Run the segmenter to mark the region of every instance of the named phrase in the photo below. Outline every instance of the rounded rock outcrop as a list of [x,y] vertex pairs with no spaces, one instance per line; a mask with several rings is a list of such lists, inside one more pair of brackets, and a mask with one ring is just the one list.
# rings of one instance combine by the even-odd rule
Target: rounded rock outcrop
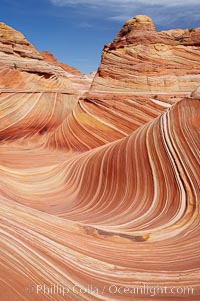
[[133,25],[135,28],[143,26],[149,26],[145,28],[148,30],[150,30],[155,28],[152,20],[150,17],[143,15],[138,15],[134,17],[126,22],[125,24],[129,25]]

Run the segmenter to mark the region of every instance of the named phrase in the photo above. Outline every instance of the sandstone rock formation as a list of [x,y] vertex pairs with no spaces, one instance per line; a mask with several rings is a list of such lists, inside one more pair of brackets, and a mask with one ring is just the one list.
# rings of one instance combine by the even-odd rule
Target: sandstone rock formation
[[[55,131],[50,138],[48,143],[52,145],[56,139],[57,144],[68,149],[74,149],[78,146],[79,150],[85,150],[126,136],[139,127],[159,115],[165,110],[185,96],[189,96],[194,89],[200,85],[200,48],[199,46],[200,28],[183,30],[179,29],[160,32],[156,32],[155,27],[149,17],[143,16],[138,16],[126,22],[112,43],[105,46],[102,55],[102,60],[89,92],[82,97],[68,120],[64,122],[62,126]],[[63,132],[69,132],[73,127],[73,138],[63,134]],[[95,134],[95,139],[90,139],[84,138],[90,136]]]
[[70,74],[79,75],[77,76],[82,76],[82,74],[79,70],[75,68],[62,63],[59,63],[56,58],[52,54],[47,51],[41,51],[40,53],[45,60],[47,62],[51,64],[56,65],[62,67],[62,69],[63,69]]
[[71,81],[74,88],[81,92],[81,94],[87,91],[88,91],[89,88],[91,84],[93,77],[88,76],[83,74],[77,69],[75,68],[62,63],[59,63],[52,54],[47,51],[42,51],[44,52],[40,52],[40,53],[43,57],[45,61],[51,64],[56,65],[60,67],[65,71],[66,71],[67,76]]
[[125,23],[121,30],[112,43],[105,46],[102,55],[102,61],[93,85],[93,89],[107,91],[113,90],[118,91],[145,92],[156,93],[160,91],[165,92],[189,92],[198,86],[200,78],[200,66],[199,57],[200,53],[199,46],[200,28],[181,30],[173,30],[157,32],[150,18],[145,16],[138,16]]
[[[54,65],[50,65],[47,63],[45,63],[40,53],[28,42],[26,40],[24,36],[10,27],[0,22],[0,88],[5,89],[10,87],[15,88],[31,89],[31,88],[35,89],[39,88],[42,89],[62,88],[66,87],[71,88],[72,86],[70,81],[65,74],[62,69]],[[48,80],[52,77],[52,81]]]
[[72,110],[76,104],[80,95],[90,87],[91,80],[72,67],[59,63],[52,55],[38,52],[25,38],[21,33],[8,26],[0,22],[0,101],[1,109],[5,113],[0,115],[0,140],[15,140],[22,137],[29,136],[33,136],[34,140],[41,140],[44,133],[49,132],[59,126],[62,122]]
[[[0,275],[1,282],[0,299],[19,301],[25,300],[36,301],[52,300],[57,301],[76,301],[125,300],[198,301],[200,297],[200,240],[199,236],[200,214],[199,210],[200,194],[200,172],[199,137],[200,110],[198,91],[191,94],[192,90],[200,85],[199,71],[200,53],[196,39],[199,29],[190,32],[189,45],[183,45],[177,50],[178,42],[171,37],[180,30],[157,33],[149,17],[138,16],[126,23],[113,42],[104,49],[101,63],[90,90],[76,102],[79,92],[72,88],[73,82],[61,65],[50,55],[38,54],[39,58],[24,58],[31,64],[23,71],[23,58],[19,56],[20,70],[2,69],[2,75],[11,72],[8,76],[0,76],[3,87],[0,96]],[[41,65],[55,75],[56,79],[43,77],[41,87],[37,85],[39,75],[34,71],[35,80],[28,80],[27,70],[37,68],[34,60],[41,61]],[[166,37],[166,48],[171,47],[171,51],[163,56],[163,48],[158,48],[158,36],[163,42]],[[25,41],[22,35],[15,33],[7,43]],[[175,72],[178,85],[171,85],[168,80]],[[142,50],[137,58],[133,54],[138,44]],[[64,81],[72,84],[63,88],[57,84]],[[6,63],[10,65],[10,59],[19,57],[13,52]],[[156,64],[157,72],[150,69],[151,61]],[[153,77],[150,86],[143,78]],[[126,28],[128,37],[124,39],[123,32]],[[184,71],[188,77],[183,84]],[[52,90],[51,81],[56,83]],[[160,77],[160,90],[157,83]],[[144,60],[148,64],[141,66]],[[158,49],[154,53],[155,44]],[[22,87],[16,85],[20,82]]]
[[[49,53],[37,51],[25,38],[21,33],[8,26],[3,23],[0,23],[0,89],[14,88],[21,89],[37,89],[50,90],[55,88],[71,90],[71,94],[79,94],[79,95],[88,89],[91,83],[90,79],[85,77],[76,69],[66,65],[58,63]],[[77,81],[81,82],[81,91],[77,89],[77,83],[73,84],[70,77],[75,77]]]

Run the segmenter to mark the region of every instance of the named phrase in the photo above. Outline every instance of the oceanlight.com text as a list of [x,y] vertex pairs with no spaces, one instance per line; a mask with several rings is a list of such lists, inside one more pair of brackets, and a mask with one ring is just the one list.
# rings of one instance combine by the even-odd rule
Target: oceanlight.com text
[[194,287],[165,286],[161,286],[157,285],[153,286],[144,284],[139,286],[122,286],[114,284],[109,284],[102,286],[104,287],[99,287],[94,284],[89,284],[85,286],[78,285],[69,285],[53,284],[49,285],[43,284],[37,284],[35,285],[31,285],[25,288],[26,293],[31,293],[47,295],[59,295],[66,296],[70,294],[83,295],[83,294],[100,295],[119,295],[123,296],[127,295],[138,296],[148,296],[153,297],[157,295],[162,296],[190,296],[194,295]]

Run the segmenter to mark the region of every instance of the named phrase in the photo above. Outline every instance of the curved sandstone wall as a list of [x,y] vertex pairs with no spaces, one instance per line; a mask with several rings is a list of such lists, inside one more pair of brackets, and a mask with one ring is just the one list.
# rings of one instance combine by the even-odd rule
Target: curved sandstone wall
[[[200,61],[198,39],[199,29],[184,31],[179,30],[157,33],[149,17],[137,16],[125,24],[113,42],[104,48],[101,64],[89,91],[79,98],[84,90],[77,77],[82,76],[73,69],[67,71],[50,55],[43,56],[30,45],[21,34],[0,24],[0,61],[0,128],[0,299],[12,301],[42,301],[46,300],[59,301],[69,300],[74,301],[121,300],[199,301],[200,295],[200,216],[199,129],[200,119],[199,88],[200,84],[199,69]],[[183,45],[175,37],[181,33],[184,38]],[[22,49],[27,54],[16,54],[15,47]],[[76,73],[76,83],[80,90],[74,86],[72,71]]]

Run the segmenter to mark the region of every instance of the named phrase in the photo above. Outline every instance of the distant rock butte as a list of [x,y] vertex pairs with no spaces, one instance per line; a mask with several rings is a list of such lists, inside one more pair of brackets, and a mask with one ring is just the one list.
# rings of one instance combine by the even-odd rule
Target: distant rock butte
[[199,58],[200,54],[200,28],[184,30],[180,29],[158,32],[156,31],[151,19],[145,16],[138,16],[126,22],[112,43],[105,45],[102,55],[102,60],[92,87],[101,91],[127,91],[160,92],[190,92],[199,85],[200,79],[200,62]]
[[68,89],[68,93],[79,95],[88,90],[92,80],[85,76],[75,68],[59,63],[49,52],[40,52],[35,49],[31,43],[29,43],[21,33],[8,26],[3,23],[0,23],[0,89],[14,88],[31,90],[30,89],[48,90],[55,89]]
[[55,65],[61,67],[66,73],[68,78],[71,80],[73,88],[77,89],[81,94],[89,90],[89,88],[92,82],[93,77],[92,79],[90,76],[82,74],[79,70],[74,67],[72,67],[63,63],[58,62],[56,58],[52,54],[47,51],[43,51],[39,53],[43,56],[43,57],[45,61],[53,65]]
[[40,53],[46,62],[51,63],[49,64],[57,65],[59,66],[67,72],[71,74],[77,75],[79,76],[83,76],[83,75],[79,70],[74,67],[69,66],[65,64],[58,62],[56,58],[52,54],[47,51],[41,51]]

